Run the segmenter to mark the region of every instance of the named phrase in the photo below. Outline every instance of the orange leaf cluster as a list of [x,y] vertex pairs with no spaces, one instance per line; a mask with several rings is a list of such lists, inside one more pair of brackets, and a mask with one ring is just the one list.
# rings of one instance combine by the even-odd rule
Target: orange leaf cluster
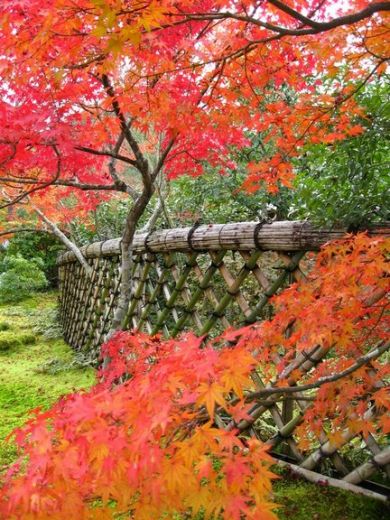
[[[336,444],[346,429],[356,434],[387,433],[389,424],[383,419],[390,410],[388,395],[377,383],[389,376],[390,368],[377,357],[339,380],[320,385],[322,378],[339,373],[356,363],[364,354],[387,340],[389,321],[386,312],[386,294],[389,289],[388,263],[389,242],[359,234],[329,245],[318,255],[312,274],[274,298],[276,315],[272,320],[225,334],[208,342],[191,334],[170,341],[135,332],[119,332],[103,347],[103,356],[110,359],[109,367],[101,370],[99,382],[91,391],[74,394],[63,399],[46,413],[36,411],[34,417],[14,434],[21,451],[20,460],[7,472],[1,489],[0,514],[6,519],[110,519],[119,514],[138,519],[160,518],[164,515],[203,513],[206,519],[220,515],[227,519],[275,519],[269,499],[272,474],[268,471],[271,459],[262,443],[249,437],[242,425],[251,422],[251,411],[257,399],[257,378],[279,390],[288,385],[314,385],[299,433],[302,445],[309,448],[315,434],[326,426]],[[323,349],[323,356],[315,366],[307,371],[295,363],[303,351],[309,352]]]

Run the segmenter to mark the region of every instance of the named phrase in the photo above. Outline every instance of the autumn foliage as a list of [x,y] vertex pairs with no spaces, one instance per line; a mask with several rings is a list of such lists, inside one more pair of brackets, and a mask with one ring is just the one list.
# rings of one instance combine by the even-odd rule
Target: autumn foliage
[[[290,184],[293,177],[292,159],[309,145],[321,143],[331,144],[364,131],[358,121],[366,116],[354,97],[368,82],[386,72],[390,2],[318,0],[281,1],[225,0],[10,0],[0,4],[0,118],[0,208],[8,208],[4,220],[16,218],[11,206],[23,204],[24,216],[44,214],[61,224],[77,216],[83,217],[111,192],[134,198],[134,214],[121,242],[130,247],[139,218],[151,199],[158,176],[201,175],[206,163],[225,172],[235,167],[233,152],[250,145],[249,135],[261,135],[262,158],[248,163],[244,188],[250,192],[263,187],[271,192]],[[237,520],[274,518],[270,501],[271,473],[268,445],[248,436],[259,407],[285,400],[298,391],[305,392],[306,402],[296,436],[301,450],[308,450],[324,428],[337,447],[346,431],[361,435],[390,433],[389,400],[380,381],[389,375],[389,367],[380,360],[387,347],[388,242],[361,234],[327,246],[317,257],[311,275],[274,298],[274,319],[222,335],[217,339],[198,338],[190,334],[168,341],[134,332],[118,332],[103,348],[102,357],[111,361],[92,390],[67,396],[47,412],[36,411],[28,423],[14,433],[21,457],[6,473],[1,491],[0,516],[9,519],[105,519],[126,517],[144,520],[194,515]],[[129,249],[122,249],[122,290],[130,271],[123,268]]]
[[[318,255],[311,275],[273,298],[276,314],[271,320],[235,331],[226,331],[221,337],[208,341],[190,334],[169,341],[135,332],[120,332],[104,346],[102,355],[111,359],[108,368],[100,372],[99,381],[91,391],[67,396],[47,412],[36,411],[28,423],[14,433],[21,455],[19,461],[9,469],[3,485],[0,512],[6,519],[109,519],[120,513],[135,519],[174,518],[175,513],[186,515],[204,514],[204,518],[249,519],[274,519],[270,502],[271,460],[265,444],[248,436],[247,429],[254,421],[254,405],[289,397],[288,388],[307,390],[312,398],[304,412],[297,438],[303,451],[313,445],[317,434],[325,427],[337,447],[345,430],[365,436],[369,433],[390,433],[389,413],[390,403],[380,381],[389,376],[390,368],[379,357],[388,347],[386,334],[389,326],[386,297],[389,285],[387,257],[390,243],[361,234],[329,245]],[[307,368],[302,352],[312,356],[320,349],[323,354],[317,365]],[[383,349],[364,363],[365,355]]]
[[[205,161],[225,171],[235,166],[230,151],[248,145],[248,132],[263,133],[265,149],[262,161],[248,164],[247,190],[253,191],[263,187],[275,191],[280,184],[289,186],[293,175],[291,161],[307,143],[331,143],[362,132],[356,118],[364,115],[354,96],[366,83],[386,70],[389,3],[358,0],[348,2],[307,0],[297,2],[204,0],[164,1],[84,0],[13,0],[1,3],[0,112],[3,123],[0,130],[0,170],[7,201],[19,202],[20,195],[27,191],[34,202],[61,221],[66,215],[67,207],[59,209],[58,203],[71,192],[78,200],[78,208],[93,208],[98,202],[89,189],[118,190],[118,184],[113,181],[107,166],[122,126],[112,106],[114,98],[133,131],[142,133],[141,151],[168,152],[164,160],[164,171],[171,178],[184,174],[201,175]],[[118,160],[122,166],[134,165],[136,158],[125,141]],[[49,193],[44,203],[39,200],[42,191]]]

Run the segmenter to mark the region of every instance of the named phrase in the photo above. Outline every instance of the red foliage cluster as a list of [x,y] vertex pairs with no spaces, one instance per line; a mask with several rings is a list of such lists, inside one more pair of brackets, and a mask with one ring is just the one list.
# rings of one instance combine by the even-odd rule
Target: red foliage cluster
[[[53,178],[57,167],[53,146],[57,147],[61,160],[61,180],[108,185],[107,156],[103,167],[102,156],[88,155],[86,148],[102,153],[111,152],[120,130],[119,120],[112,113],[112,99],[102,84],[104,74],[109,78],[118,104],[134,130],[142,133],[141,148],[145,151],[164,149],[172,139],[173,145],[165,159],[165,172],[172,178],[183,174],[200,175],[206,161],[224,171],[233,165],[229,156],[232,149],[239,149],[248,144],[247,132],[263,133],[264,145],[271,144],[261,163],[249,165],[246,187],[250,191],[265,186],[274,191],[279,184],[289,185],[291,178],[291,160],[305,144],[335,141],[359,133],[362,129],[356,122],[356,116],[362,115],[353,95],[363,84],[384,71],[387,52],[385,33],[388,6],[366,0],[336,1],[299,0],[290,6],[282,2],[211,0],[153,1],[93,0],[10,0],[0,5],[1,31],[0,90],[3,100],[0,106],[0,114],[5,122],[0,129],[0,172],[3,178],[25,181],[32,178],[41,182]],[[87,198],[82,192],[76,191],[82,208]]]

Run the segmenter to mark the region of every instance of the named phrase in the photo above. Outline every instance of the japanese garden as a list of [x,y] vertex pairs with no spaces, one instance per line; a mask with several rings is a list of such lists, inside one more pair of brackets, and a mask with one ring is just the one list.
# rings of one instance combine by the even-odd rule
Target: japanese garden
[[389,306],[390,274],[390,2],[369,0],[8,0],[0,4],[0,493],[0,519],[9,520],[163,520],[385,520],[390,512],[390,313]]

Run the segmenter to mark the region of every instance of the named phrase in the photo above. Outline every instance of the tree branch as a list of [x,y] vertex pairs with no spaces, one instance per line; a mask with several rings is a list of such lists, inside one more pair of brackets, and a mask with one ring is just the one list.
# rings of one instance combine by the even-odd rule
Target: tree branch
[[31,228],[14,228],[16,229],[11,229],[9,230],[0,232],[0,236],[4,236],[16,233],[23,232],[28,232],[43,233],[52,234],[52,232],[48,230],[43,229]]
[[121,109],[114,90],[107,75],[103,74],[101,78],[102,83],[108,95],[111,99],[111,102],[115,113],[119,121],[121,129],[135,157],[135,166],[141,174],[145,186],[152,191],[152,181],[149,170],[149,164],[147,160],[144,156],[136,140],[133,135]]
[[30,202],[31,206],[37,214],[49,227],[52,231],[54,235],[58,237],[61,241],[69,250],[73,252],[77,259],[86,271],[87,276],[91,277],[92,273],[92,269],[86,260],[78,247],[70,240],[66,236],[59,228],[56,224],[49,219],[42,211]]
[[325,384],[338,381],[351,374],[374,359],[375,359],[381,355],[390,348],[390,341],[379,346],[367,354],[361,357],[352,365],[344,371],[328,376],[320,377],[316,382],[298,386],[276,387],[269,387],[250,393],[246,396],[246,400],[251,401],[259,397],[278,394],[287,394],[301,392],[317,388]]
[[44,189],[55,183],[59,179],[61,171],[61,157],[56,145],[53,143],[52,147],[57,157],[57,167],[56,172],[53,178],[47,182],[43,182],[40,186],[36,186],[17,196],[13,199],[9,200],[7,203],[0,205],[0,209],[2,209],[18,203],[33,193],[42,189]]
[[242,15],[231,12],[192,13],[171,13],[170,16],[184,16],[184,19],[177,23],[194,20],[199,21],[213,20],[234,19],[241,22],[253,24],[284,36],[290,35],[297,36],[315,34],[328,31],[344,25],[351,25],[370,17],[374,14],[378,12],[390,11],[390,2],[379,2],[370,5],[358,12],[336,18],[327,22],[316,22],[291,8],[278,0],[269,0],[267,1],[295,19],[302,22],[310,28],[292,29],[285,27],[262,21],[252,16]]
[[138,192],[122,180],[119,177],[117,173],[115,163],[118,158],[120,161],[120,157],[119,152],[125,138],[124,134],[125,133],[121,132],[120,136],[119,136],[114,148],[112,158],[109,164],[109,172],[111,177],[116,185],[121,188],[121,190],[129,194],[133,199],[135,201],[139,195]]
[[138,163],[134,160],[118,153],[119,149],[118,152],[106,150],[95,150],[95,149],[83,146],[76,146],[75,149],[81,151],[95,155],[102,156],[107,156],[121,161],[136,167]]

